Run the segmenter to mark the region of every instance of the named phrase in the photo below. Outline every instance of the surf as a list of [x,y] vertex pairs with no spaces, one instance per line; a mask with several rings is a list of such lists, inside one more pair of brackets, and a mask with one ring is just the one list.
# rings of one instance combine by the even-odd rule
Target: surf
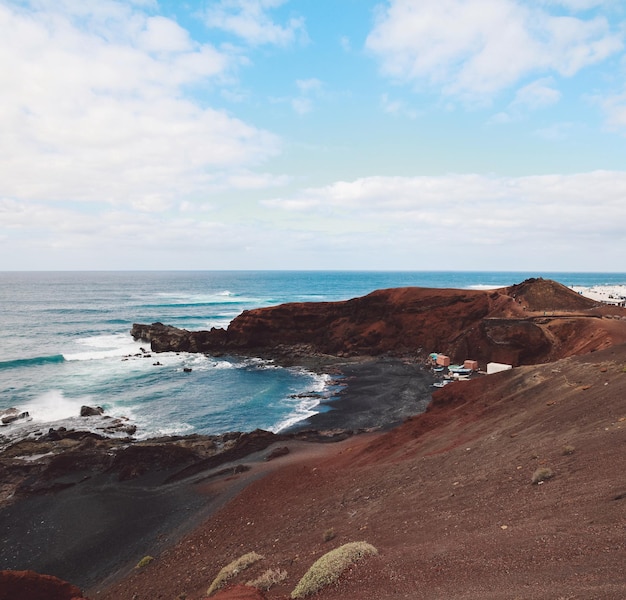
[[39,367],[43,365],[54,364],[59,364],[65,362],[65,357],[61,354],[54,354],[56,355],[51,355],[27,358],[16,359],[7,361],[0,361],[0,370],[4,370],[27,367]]

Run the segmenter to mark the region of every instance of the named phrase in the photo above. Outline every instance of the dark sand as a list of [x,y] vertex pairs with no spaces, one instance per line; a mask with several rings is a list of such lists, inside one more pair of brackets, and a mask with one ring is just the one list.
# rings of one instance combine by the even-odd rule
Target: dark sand
[[[292,451],[315,451],[304,448],[320,445],[293,440],[276,444],[263,451],[173,484],[162,484],[170,473],[165,471],[150,473],[132,481],[120,482],[115,474],[85,474],[86,480],[61,491],[24,498],[0,510],[0,569],[33,570],[62,578],[84,589],[98,587],[127,572],[145,555],[158,553],[195,527],[248,485],[273,467],[262,460],[278,445],[288,445]],[[387,428],[425,409],[430,399],[432,376],[416,365],[393,359],[334,362],[333,372],[341,372],[340,382],[346,386],[328,404],[329,410],[318,414],[299,424],[292,431],[307,429],[323,430]],[[244,463],[253,468],[236,476],[223,475],[208,485],[202,483],[211,472]],[[81,480],[81,474],[75,474],[74,480]]]
[[388,429],[400,423],[408,417],[423,412],[430,401],[435,379],[430,371],[418,364],[392,358],[379,358],[354,361],[334,364],[341,372],[341,376],[337,378],[337,383],[345,385],[337,395],[322,403],[320,412],[295,425],[291,430],[296,431],[307,428],[319,431],[337,429],[345,429],[354,430],[375,428]]

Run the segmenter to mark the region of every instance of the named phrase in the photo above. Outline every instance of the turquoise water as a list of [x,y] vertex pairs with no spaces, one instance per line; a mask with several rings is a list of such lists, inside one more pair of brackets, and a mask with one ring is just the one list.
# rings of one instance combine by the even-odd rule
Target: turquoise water
[[[144,358],[138,344],[128,334],[133,322],[151,323],[157,321],[192,330],[224,327],[243,310],[294,301],[321,301],[344,300],[382,288],[405,286],[479,288],[506,286],[537,276],[554,279],[570,286],[626,285],[626,274],[466,272],[52,272],[40,273],[0,272],[0,409],[15,407],[32,415],[31,425],[45,425],[76,416],[82,404],[103,406],[110,416],[125,416],[138,425],[138,437],[166,434],[210,433],[261,428],[277,431],[315,412],[316,398],[296,397],[305,392],[332,394],[328,378],[296,369],[284,369],[256,359],[215,359],[200,355],[167,353]],[[184,373],[184,367],[192,367],[192,373]]]

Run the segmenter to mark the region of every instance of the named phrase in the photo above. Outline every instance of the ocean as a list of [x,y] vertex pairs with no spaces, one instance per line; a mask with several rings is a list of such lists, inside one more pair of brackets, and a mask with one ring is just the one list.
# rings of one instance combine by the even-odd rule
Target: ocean
[[268,361],[230,357],[216,358],[196,354],[168,353],[148,356],[146,345],[132,339],[129,332],[133,323],[161,322],[192,331],[225,326],[243,310],[294,301],[305,302],[344,300],[366,294],[376,289],[409,286],[473,289],[485,289],[518,283],[529,277],[550,278],[576,289],[614,289],[626,291],[626,274],[599,273],[443,272],[336,272],[239,271],[173,272],[0,272],[0,411],[13,407],[31,417],[0,428],[0,443],[36,430],[47,431],[47,427],[84,427],[92,421],[78,418],[81,405],[101,406],[108,416],[122,418],[137,426],[136,438],[197,433],[208,434],[265,429],[277,432],[315,413],[320,399],[336,394],[336,380],[296,368],[281,368]]

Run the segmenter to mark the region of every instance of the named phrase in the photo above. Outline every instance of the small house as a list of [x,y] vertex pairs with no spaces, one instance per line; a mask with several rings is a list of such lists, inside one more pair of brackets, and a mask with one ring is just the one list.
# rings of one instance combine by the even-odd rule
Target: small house
[[450,366],[450,357],[446,355],[441,354],[437,354],[436,364],[440,366],[446,367]]
[[497,373],[503,371],[512,369],[512,365],[500,363],[491,362],[487,364],[487,374],[492,374]]

